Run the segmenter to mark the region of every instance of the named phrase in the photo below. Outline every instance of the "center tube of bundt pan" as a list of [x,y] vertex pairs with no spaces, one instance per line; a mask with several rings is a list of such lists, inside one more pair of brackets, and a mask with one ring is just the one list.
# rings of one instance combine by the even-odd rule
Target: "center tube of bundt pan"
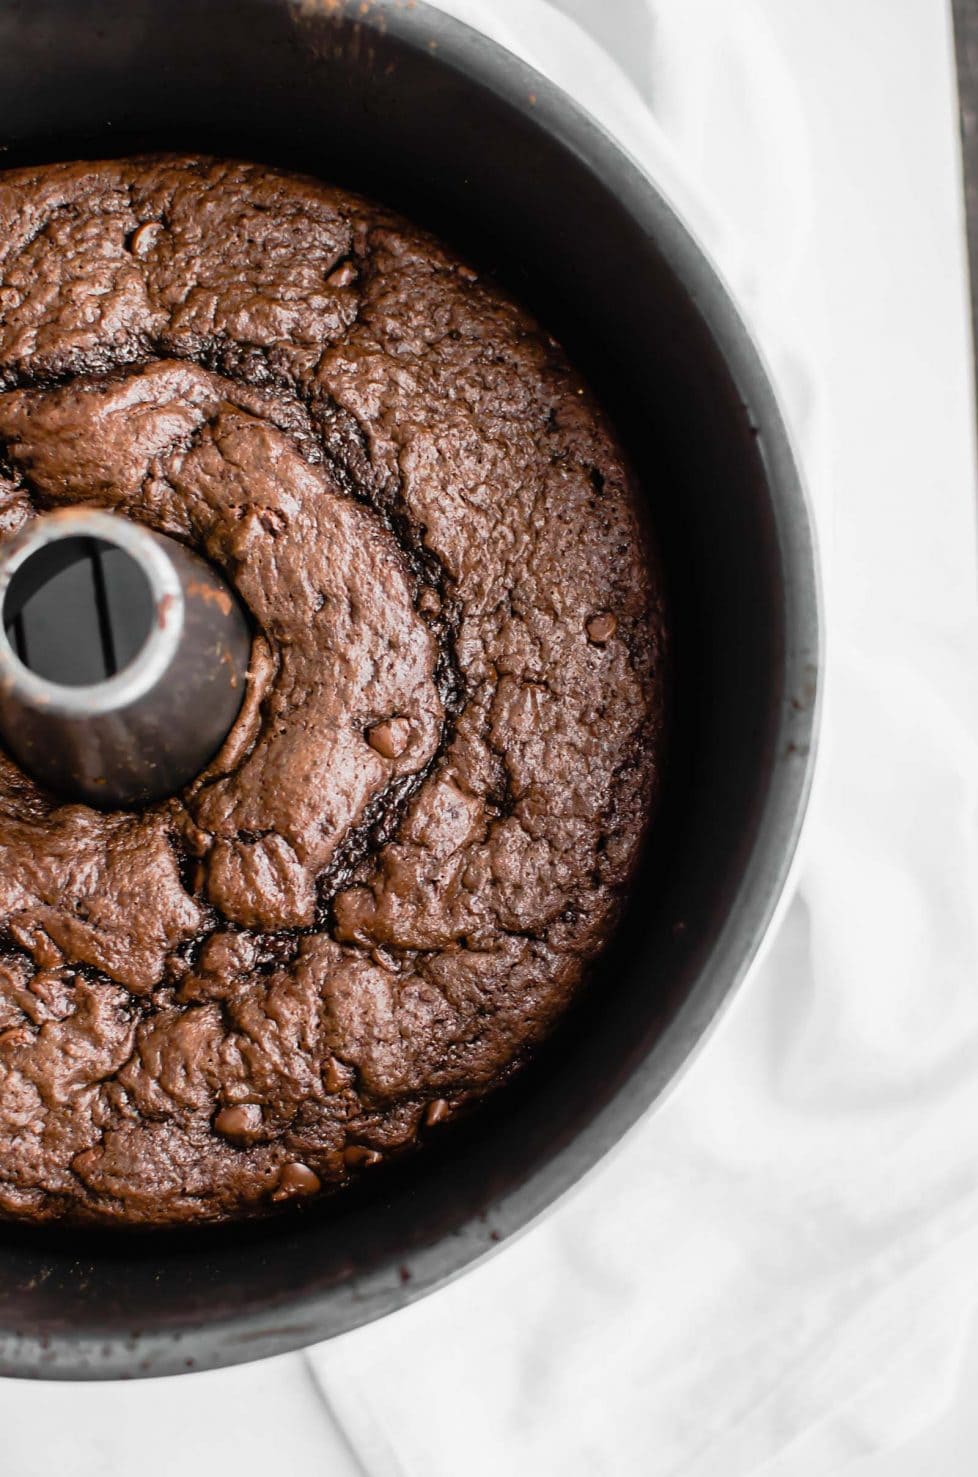
[[103,808],[130,808],[178,792],[206,767],[228,734],[244,699],[251,646],[249,624],[239,601],[215,568],[182,544],[117,514],[75,507],[40,515],[0,548],[0,738],[10,754],[39,783],[63,797]]

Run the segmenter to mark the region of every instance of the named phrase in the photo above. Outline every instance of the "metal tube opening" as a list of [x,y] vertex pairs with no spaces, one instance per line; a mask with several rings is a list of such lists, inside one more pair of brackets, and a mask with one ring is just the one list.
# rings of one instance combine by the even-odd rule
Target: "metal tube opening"
[[20,662],[38,676],[52,683],[76,687],[101,682],[124,670],[135,659],[151,633],[154,617],[153,594],[144,570],[128,552],[105,539],[71,534],[37,548],[17,569],[7,589],[2,612],[3,628]]
[[0,741],[26,772],[56,794],[103,807],[128,806],[174,794],[203,771],[227,736],[240,708],[246,686],[251,632],[242,606],[216,569],[184,545],[125,517],[84,506],[41,514],[0,547]]

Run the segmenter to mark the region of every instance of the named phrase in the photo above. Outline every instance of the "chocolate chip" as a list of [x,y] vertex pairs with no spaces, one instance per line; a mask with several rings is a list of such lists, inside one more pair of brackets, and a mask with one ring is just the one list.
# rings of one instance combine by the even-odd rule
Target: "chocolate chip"
[[224,1137],[239,1145],[247,1145],[256,1141],[261,1135],[263,1123],[261,1108],[252,1102],[225,1108],[218,1112],[214,1120],[215,1131]]
[[609,612],[598,612],[587,623],[586,629],[589,640],[593,643],[599,645],[604,644],[613,637],[617,629],[617,618]]
[[139,258],[143,258],[149,254],[157,237],[162,229],[161,223],[157,221],[148,221],[141,224],[132,234],[128,242],[130,253]]
[[448,1102],[440,1098],[429,1102],[424,1112],[424,1123],[426,1127],[433,1127],[442,1122],[449,1116],[450,1110]]
[[344,288],[350,286],[357,278],[357,271],[352,262],[347,261],[342,263],[327,276],[326,281],[328,286],[336,288]]
[[271,1197],[275,1202],[294,1197],[315,1194],[322,1188],[320,1178],[309,1168],[297,1160],[284,1165],[279,1175],[276,1188]]
[[392,760],[397,759],[407,748],[411,735],[411,723],[404,717],[394,717],[375,724],[368,730],[368,741],[371,747],[383,757]]
[[343,1152],[344,1163],[349,1168],[369,1167],[375,1165],[381,1161],[382,1155],[376,1150],[360,1145],[348,1145]]

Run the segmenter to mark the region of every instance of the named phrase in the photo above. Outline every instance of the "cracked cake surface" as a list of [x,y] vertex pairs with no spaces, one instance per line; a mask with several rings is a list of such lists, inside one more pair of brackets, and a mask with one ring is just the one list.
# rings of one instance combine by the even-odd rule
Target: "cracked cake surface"
[[556,342],[506,294],[425,233],[361,198],[264,167],[201,158],[156,157],[0,173],[0,537],[9,537],[38,512],[70,503],[104,507],[190,544],[225,574],[250,614],[254,639],[247,695],[238,720],[211,766],[180,794],[136,812],[103,812],[47,794],[0,753],[0,1210],[15,1217],[152,1225],[243,1216],[342,1184],[419,1139],[512,1073],[551,1026],[609,936],[637,856],[661,764],[663,609],[629,471],[606,420]]

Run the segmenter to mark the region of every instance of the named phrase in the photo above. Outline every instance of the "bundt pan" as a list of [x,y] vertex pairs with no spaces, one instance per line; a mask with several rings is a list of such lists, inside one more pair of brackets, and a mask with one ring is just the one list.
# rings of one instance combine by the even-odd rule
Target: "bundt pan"
[[812,534],[795,463],[770,385],[740,318],[711,267],[654,185],[566,96],[483,37],[414,0],[0,0],[0,160],[9,164],[181,148],[266,160],[372,194],[435,229],[505,283],[561,337],[610,410],[637,466],[663,553],[674,623],[674,706],[667,790],[620,932],[578,1005],[524,1074],[420,1154],[387,1167],[361,1188],[264,1223],[195,1232],[94,1235],[0,1226],[0,1375],[82,1379],[160,1375],[270,1356],[362,1325],[433,1289],[534,1220],[615,1144],[675,1078],[744,974],[768,925],[793,854],[809,783],[819,680],[819,620]]

